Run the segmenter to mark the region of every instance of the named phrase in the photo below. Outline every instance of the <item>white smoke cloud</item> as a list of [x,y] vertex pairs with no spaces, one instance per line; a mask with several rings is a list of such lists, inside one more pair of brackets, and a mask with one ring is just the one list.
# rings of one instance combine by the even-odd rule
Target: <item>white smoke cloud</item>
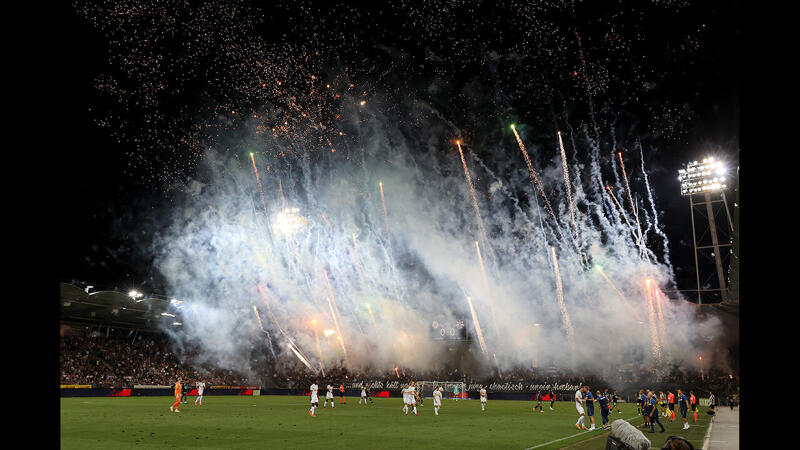
[[[314,369],[339,366],[384,372],[398,366],[421,370],[438,367],[446,357],[428,338],[432,320],[467,322],[474,356],[486,366],[510,367],[552,364],[590,372],[645,356],[641,363],[694,360],[693,346],[699,335],[714,335],[719,324],[709,321],[698,323],[690,306],[661,294],[660,316],[654,295],[648,296],[645,279],[661,289],[673,282],[671,269],[648,250],[643,258],[634,233],[603,189],[598,152],[586,150],[589,159],[573,178],[579,252],[570,236],[570,217],[565,200],[560,156],[552,158],[546,167],[538,168],[559,221],[558,227],[537,204],[542,201],[527,175],[526,166],[513,139],[506,142],[493,160],[481,160],[468,150],[465,156],[476,187],[481,216],[487,231],[487,248],[480,244],[489,288],[481,270],[475,245],[481,239],[458,152],[448,135],[452,127],[435,111],[424,111],[431,125],[414,136],[401,132],[394,117],[385,117],[374,107],[368,120],[343,119],[357,128],[359,147],[334,153],[306,142],[305,154],[296,158],[276,145],[254,155],[263,189],[263,199],[244,143],[238,159],[208,150],[203,182],[195,180],[186,204],[175,209],[170,230],[157,243],[157,266],[169,284],[170,294],[185,301],[182,338],[202,347],[202,357],[222,367],[249,371],[252,347],[269,333],[277,359],[296,366],[300,355]],[[308,223],[295,233],[287,236],[273,229],[275,215],[285,207],[295,208]],[[566,306],[574,336],[574,348],[569,342],[557,296],[555,271],[550,246],[555,247]],[[466,296],[472,298],[491,359],[483,359]],[[385,217],[378,183],[383,185],[387,213]],[[529,199],[521,203],[520,192]]]

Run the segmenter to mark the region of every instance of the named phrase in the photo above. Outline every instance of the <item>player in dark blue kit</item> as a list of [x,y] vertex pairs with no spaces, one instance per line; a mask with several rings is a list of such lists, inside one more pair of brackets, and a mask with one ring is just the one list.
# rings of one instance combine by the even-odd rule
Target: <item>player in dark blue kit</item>
[[660,426],[662,434],[665,430],[659,419],[659,416],[657,408],[657,400],[654,394],[650,394],[648,403],[650,408],[648,412],[649,416],[650,433],[655,432],[654,423],[656,423]]
[[622,411],[618,408],[617,409],[619,397],[617,394],[617,390],[614,390],[612,395],[611,396],[611,400],[612,404],[610,410],[611,411],[615,410],[616,408],[621,415]]
[[639,406],[639,412],[643,417],[644,421],[643,428],[649,427],[649,417],[647,409],[647,394],[645,394],[643,390],[639,390],[639,397],[637,398],[637,402]]
[[686,417],[688,409],[688,404],[689,402],[685,394],[683,394],[682,390],[678,389],[677,394],[678,394],[677,401],[678,399],[679,408],[682,419],[684,423],[683,429],[686,430],[690,427],[688,423],[687,417]]
[[597,400],[600,406],[602,422],[602,428],[606,428],[609,421],[609,403],[610,401],[606,391],[602,395],[598,390],[597,395]]
[[586,392],[586,415],[590,418],[591,424],[590,431],[595,430],[594,409],[594,403],[595,399],[588,386],[586,386],[587,391]]

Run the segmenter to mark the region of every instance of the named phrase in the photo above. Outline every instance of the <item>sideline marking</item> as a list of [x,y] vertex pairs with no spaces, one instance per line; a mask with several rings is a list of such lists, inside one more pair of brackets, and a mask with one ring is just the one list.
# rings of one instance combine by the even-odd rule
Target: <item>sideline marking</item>
[[[588,429],[579,433],[574,434],[569,436],[557,439],[552,441],[524,449],[526,450],[530,450],[542,447],[557,442],[568,439],[585,434],[590,432]],[[638,415],[624,420],[629,421],[639,416]],[[600,431],[600,429],[592,430],[593,431]]]

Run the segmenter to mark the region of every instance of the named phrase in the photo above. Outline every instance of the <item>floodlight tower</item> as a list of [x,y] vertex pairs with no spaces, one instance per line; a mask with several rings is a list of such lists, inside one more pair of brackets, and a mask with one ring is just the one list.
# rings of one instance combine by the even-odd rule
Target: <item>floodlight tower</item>
[[[731,243],[720,243],[719,238],[714,203],[723,203],[728,223],[727,235],[732,236],[733,225],[725,193],[727,187],[728,169],[724,162],[709,156],[700,162],[693,161],[686,164],[684,168],[679,170],[679,178],[681,185],[681,195],[689,198],[692,226],[697,285],[697,295],[698,303],[702,304],[701,292],[712,292],[719,291],[723,302],[728,304],[728,291],[726,284],[720,248],[725,247],[731,247]],[[713,253],[719,285],[719,289],[703,289],[700,279],[700,268],[698,262],[698,252],[706,249],[713,249]],[[701,238],[708,232],[711,238],[711,245],[698,245],[695,209],[704,207],[707,220],[708,229],[702,233]],[[696,201],[695,196],[701,196],[703,201]],[[712,195],[719,195],[719,199],[712,199]],[[698,209],[699,216],[703,216],[703,212]]]

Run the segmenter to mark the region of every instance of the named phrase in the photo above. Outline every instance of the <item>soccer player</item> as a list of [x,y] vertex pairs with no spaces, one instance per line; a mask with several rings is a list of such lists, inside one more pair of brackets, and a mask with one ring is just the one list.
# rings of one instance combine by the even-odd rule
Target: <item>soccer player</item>
[[538,408],[540,409],[540,413],[543,413],[542,398],[541,390],[538,390],[535,395],[537,401],[537,405],[532,408],[532,411],[535,412],[535,409]]
[[606,428],[606,427],[609,422],[609,403],[610,401],[608,396],[607,390],[602,394],[597,390],[597,400],[600,405],[601,414],[602,422],[602,428]]
[[433,393],[434,409],[435,415],[438,415],[438,412],[441,407],[442,395],[442,388],[440,387],[436,387],[438,388],[435,388]]
[[331,384],[327,384],[327,389],[326,398],[323,405],[324,410],[326,407],[329,400],[331,405],[332,405],[332,409],[335,409],[334,397],[334,393],[333,392],[334,388]]
[[409,399],[411,402],[412,407],[414,415],[418,415],[417,408],[417,396],[418,394],[416,388],[417,388],[415,380],[410,383],[409,389],[409,393],[410,393]]
[[655,433],[654,423],[659,424],[662,433],[666,430],[661,423],[657,411],[657,401],[653,393],[649,391],[648,395],[650,408],[648,412],[649,416],[649,423],[651,432]]
[[487,392],[484,385],[480,390],[480,397],[481,407],[482,411],[485,411],[486,404],[487,402]]
[[689,429],[689,425],[686,416],[688,409],[688,400],[687,398],[679,388],[677,392],[678,396],[678,402],[682,419],[684,423],[683,429],[685,430]]
[[359,400],[359,405],[360,403],[361,405],[362,399],[365,406],[367,403],[367,393],[365,388],[362,384],[361,396]]
[[591,392],[588,386],[584,386],[585,390],[585,395],[586,399],[585,403],[586,407],[586,413],[589,418],[591,422],[591,426],[588,430],[595,430],[594,409],[594,404],[595,398]]
[[644,421],[643,428],[649,427],[649,411],[647,411],[647,398],[650,390],[646,395],[643,390],[640,390],[640,396],[638,400],[641,407],[641,413],[643,417]]
[[642,408],[643,410],[643,391],[644,390],[640,389],[636,398],[637,404],[637,414],[641,414],[643,413]]
[[403,408],[403,412],[407,415],[408,415],[409,405],[410,407],[409,394],[409,386],[408,384],[404,384],[402,390],[404,407]]
[[202,402],[203,394],[205,386],[205,383],[201,381],[197,382],[198,396],[195,401],[195,405],[198,405],[198,401],[200,406],[202,406]]
[[694,422],[697,422],[698,418],[697,417],[697,400],[693,393],[693,391],[689,390],[690,395],[689,400],[690,398],[690,403],[694,418]]
[[616,408],[619,405],[617,405],[619,398],[617,394],[617,390],[613,390],[612,397],[611,395],[612,405],[609,411],[613,411],[614,409],[618,409],[618,413],[620,414],[622,413],[621,409]]
[[453,388],[454,400],[456,401],[458,400],[459,392],[458,385],[454,385]]
[[551,389],[549,393],[550,397],[550,410],[554,410],[554,404],[556,396],[556,395],[553,389]]
[[670,418],[670,422],[674,422],[675,418],[675,413],[674,409],[675,403],[675,396],[672,392],[668,390],[667,400],[668,402],[669,414]]
[[715,410],[716,406],[715,399],[713,392],[709,391],[709,415],[715,415]]
[[174,394],[176,400],[174,404],[170,406],[170,412],[180,412],[178,409],[179,405],[180,405],[182,389],[181,378],[179,377],[174,387]]
[[182,403],[186,404],[188,401],[189,392],[191,391],[191,387],[187,384],[182,386],[182,390],[181,395]]
[[666,395],[662,392],[664,391],[659,391],[658,396],[658,403],[660,411],[660,416],[665,417],[667,417],[667,412]]
[[310,398],[311,408],[309,411],[309,416],[316,417],[314,413],[316,408],[318,407],[318,386],[315,381],[310,387]]
[[579,414],[579,418],[575,425],[579,429],[588,430],[585,426],[585,414],[583,404],[585,402],[584,397],[585,387],[581,387],[575,394],[575,405],[577,410]]
[[346,403],[345,392],[345,388],[343,384],[340,384],[339,390],[340,392],[340,396],[339,403]]

